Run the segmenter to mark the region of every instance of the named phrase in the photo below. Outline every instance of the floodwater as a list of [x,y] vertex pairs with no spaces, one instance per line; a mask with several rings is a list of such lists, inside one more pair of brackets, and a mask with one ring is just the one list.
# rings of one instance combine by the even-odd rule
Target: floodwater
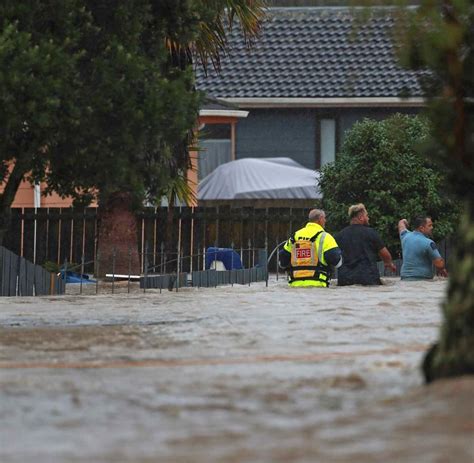
[[309,462],[362,463],[397,462],[470,463],[474,462],[474,377],[465,377],[424,386],[419,367],[424,351],[437,339],[441,318],[439,306],[446,289],[446,281],[406,282],[386,278],[384,287],[289,288],[282,279],[271,279],[268,289],[263,282],[245,286],[210,288],[187,288],[174,292],[147,291],[145,295],[136,288],[129,294],[0,299],[0,459],[1,463],[109,462],[140,463],[163,462]]

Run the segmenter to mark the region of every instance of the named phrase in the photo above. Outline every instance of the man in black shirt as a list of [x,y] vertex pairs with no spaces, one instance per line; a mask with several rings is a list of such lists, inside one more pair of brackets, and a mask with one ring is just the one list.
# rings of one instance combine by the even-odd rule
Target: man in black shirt
[[369,222],[369,216],[364,205],[360,203],[349,208],[349,213],[350,225],[337,234],[335,238],[342,252],[343,260],[343,264],[338,270],[338,285],[341,286],[358,284],[365,285],[382,285],[377,265],[378,256],[383,260],[385,266],[395,272],[396,268],[392,261],[391,254],[385,246],[377,232],[372,228],[368,226]]

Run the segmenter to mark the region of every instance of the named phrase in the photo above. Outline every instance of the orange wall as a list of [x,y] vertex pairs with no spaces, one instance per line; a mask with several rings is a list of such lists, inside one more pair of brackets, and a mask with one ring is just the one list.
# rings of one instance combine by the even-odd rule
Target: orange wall
[[[191,164],[192,168],[187,171],[187,179],[195,198],[197,198],[198,174],[198,151],[190,151]],[[197,200],[196,200],[189,206],[197,206]]]
[[[34,208],[34,188],[28,181],[23,181],[21,184],[13,202],[12,207],[17,208]],[[54,193],[51,195],[45,196],[41,195],[40,202],[40,207],[70,207],[72,204],[72,198],[61,198],[58,194]],[[42,191],[47,187],[44,183],[40,187]]]

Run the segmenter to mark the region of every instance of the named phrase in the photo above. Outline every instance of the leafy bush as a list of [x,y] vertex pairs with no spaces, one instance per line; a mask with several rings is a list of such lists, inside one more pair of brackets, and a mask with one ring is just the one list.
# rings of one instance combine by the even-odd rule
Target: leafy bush
[[410,219],[418,215],[429,214],[435,222],[434,239],[438,240],[452,233],[456,224],[459,213],[459,205],[445,192],[445,180],[443,175],[430,160],[417,151],[427,140],[430,128],[427,120],[420,116],[410,116],[398,114],[382,121],[367,119],[355,124],[346,136],[344,143],[335,163],[324,166],[321,173],[320,184],[323,195],[323,206],[327,212],[331,230],[340,230],[348,224],[347,210],[350,205],[362,202],[368,209],[371,226],[376,228],[391,251],[397,254],[400,248],[398,235],[397,224],[400,217]]
[[[51,261],[45,261],[43,264],[43,268],[48,271],[52,273],[58,273],[61,271],[59,270],[64,270],[64,264],[59,265],[55,262]],[[68,270],[72,270],[77,272],[80,271],[81,264],[78,264],[74,262],[68,262],[67,267]]]
[[52,273],[58,273],[60,268],[60,267],[56,262],[50,261],[45,261],[43,264],[43,268],[48,271]]

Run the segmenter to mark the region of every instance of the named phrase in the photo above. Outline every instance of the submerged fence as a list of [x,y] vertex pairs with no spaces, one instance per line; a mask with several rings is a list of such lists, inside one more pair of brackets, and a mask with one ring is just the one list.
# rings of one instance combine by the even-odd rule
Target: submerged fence
[[[235,268],[225,269],[221,264],[221,269],[217,270],[218,265],[209,268],[209,257],[213,258],[212,251],[205,256],[207,264],[205,269],[188,272],[182,271],[180,266],[175,273],[149,272],[147,266],[144,273],[140,275],[108,273],[103,281],[94,280],[95,286],[91,287],[85,284],[92,282],[82,278],[84,277],[88,279],[88,275],[77,274],[71,271],[83,266],[69,267],[64,268],[60,271],[69,274],[76,275],[74,282],[81,284],[76,292],[83,295],[83,284],[89,287],[84,292],[88,294],[97,294],[104,292],[114,293],[135,291],[139,289],[145,292],[149,289],[159,289],[160,293],[164,290],[175,291],[185,287],[205,288],[226,285],[251,285],[251,283],[265,281],[268,287],[269,277],[268,264],[277,259],[277,252],[272,252],[269,257],[263,250],[257,250],[259,255],[259,261],[252,268]],[[396,267],[395,273],[384,267],[383,262],[378,262],[378,270],[381,277],[392,277],[400,275],[402,261],[398,259],[393,261]],[[280,270],[274,274],[273,278],[287,280],[286,272]],[[337,279],[337,269],[332,269],[331,279]],[[213,260],[212,264],[221,263]],[[100,266],[100,256],[98,264]],[[139,286],[135,285],[139,281]]]
[[[117,273],[129,273],[124,278],[129,280],[141,278],[140,283],[143,289],[152,288],[176,288],[187,285],[200,286],[214,286],[220,284],[245,284],[267,278],[267,272],[279,272],[275,252],[267,267],[265,261],[277,245],[306,223],[308,208],[270,208],[264,209],[217,207],[213,208],[187,207],[173,208],[148,208],[138,214],[138,243],[135,249],[128,249],[128,259],[135,257],[139,262],[139,271],[117,272],[109,261],[106,265],[98,250],[97,239],[100,225],[96,207],[79,210],[68,208],[13,209],[11,226],[4,239],[4,245],[21,257],[38,265],[48,263],[79,273],[82,285],[82,274],[107,274],[114,282],[118,277]],[[238,252],[244,271],[229,273],[211,271],[205,264],[206,253],[210,247],[229,248]],[[446,258],[450,255],[450,244],[445,240],[440,245],[441,254]],[[18,281],[18,270],[13,270]],[[382,267],[381,276],[385,275]],[[26,275],[33,275],[31,270]]]
[[265,267],[253,267],[249,269],[238,269],[217,271],[213,269],[198,271],[194,271],[190,274],[186,273],[155,275],[145,275],[140,278],[140,288],[146,291],[146,289],[160,289],[160,291],[166,289],[170,291],[185,287],[194,287],[198,288],[202,287],[206,288],[224,285],[232,285],[236,284],[243,285],[250,285],[251,283],[265,281],[268,283],[268,273]]
[[0,246],[0,296],[29,296],[59,294],[63,294],[65,289],[65,282],[55,274],[47,271],[42,267],[34,264],[23,258]]
[[[184,287],[216,287],[222,285],[233,284],[249,285],[254,282],[264,281],[268,282],[268,261],[265,249],[239,249],[209,248],[203,255],[193,256],[183,256],[176,262],[175,271],[170,270],[171,265],[160,269],[158,265],[154,267],[150,265],[154,257],[150,252],[137,256],[145,262],[144,270],[138,274],[131,274],[131,264],[135,257],[131,252],[121,256],[119,252],[114,252],[111,259],[105,259],[108,265],[105,269],[100,253],[97,254],[97,259],[94,264],[97,272],[104,270],[99,278],[92,279],[89,274],[84,273],[85,261],[78,264],[71,264],[66,260],[58,269],[58,273],[62,275],[68,283],[78,283],[77,290],[78,294],[92,294],[136,291],[137,287],[135,283],[139,282],[139,286],[144,292],[148,289],[172,290]],[[256,256],[255,260],[249,260],[252,266],[245,268],[239,256],[243,253]],[[203,263],[203,268],[189,271],[189,262],[194,259],[200,259]],[[128,259],[128,271],[122,272],[116,272],[117,261],[127,264]],[[224,262],[220,260],[222,253],[231,253],[235,258],[227,258]]]

